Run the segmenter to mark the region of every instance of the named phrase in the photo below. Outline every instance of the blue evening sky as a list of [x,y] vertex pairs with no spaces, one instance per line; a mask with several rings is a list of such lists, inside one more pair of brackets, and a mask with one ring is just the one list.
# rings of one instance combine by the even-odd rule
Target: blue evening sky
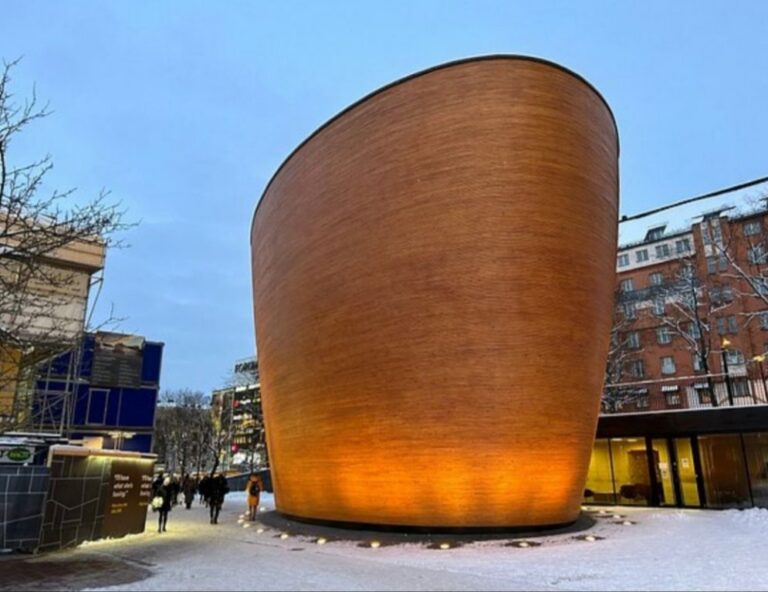
[[127,318],[118,329],[167,343],[162,387],[208,389],[219,386],[236,359],[252,355],[254,349],[249,266],[249,226],[253,209],[269,177],[291,150],[318,126],[358,98],[398,78],[446,61],[488,53],[521,53],[555,61],[583,75],[603,93],[617,117],[621,141],[621,212],[628,214],[768,174],[768,2],[512,2],[427,1],[351,2],[77,1],[3,0],[0,6],[0,58],[24,57],[15,74],[15,91],[24,96],[35,82],[38,94],[51,102],[56,114],[32,127],[12,149],[18,162],[50,153],[56,162],[49,187],[77,187],[83,199],[106,186],[142,224],[126,236],[132,247],[109,253],[100,308],[103,315],[113,303],[116,314]]

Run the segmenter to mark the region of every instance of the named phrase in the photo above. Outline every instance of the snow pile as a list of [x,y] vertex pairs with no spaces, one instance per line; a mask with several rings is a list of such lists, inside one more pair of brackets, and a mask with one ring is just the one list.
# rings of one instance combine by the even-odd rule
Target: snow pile
[[754,528],[763,530],[766,535],[768,535],[768,509],[762,508],[752,508],[745,510],[730,510],[723,513],[735,524],[747,528]]

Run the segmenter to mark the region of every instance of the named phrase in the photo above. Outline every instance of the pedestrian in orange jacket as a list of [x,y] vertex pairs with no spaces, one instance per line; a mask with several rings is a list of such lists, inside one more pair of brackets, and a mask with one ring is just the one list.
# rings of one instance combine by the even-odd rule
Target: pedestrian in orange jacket
[[264,488],[263,482],[260,476],[256,474],[252,474],[246,484],[247,500],[249,511],[249,520],[254,522],[258,510],[261,492]]

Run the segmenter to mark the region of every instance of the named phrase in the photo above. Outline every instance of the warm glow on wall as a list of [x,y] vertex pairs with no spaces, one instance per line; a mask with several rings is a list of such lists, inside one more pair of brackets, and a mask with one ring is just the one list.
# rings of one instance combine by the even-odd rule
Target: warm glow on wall
[[373,94],[321,128],[280,167],[260,201],[252,229],[254,302],[263,402],[277,511],[297,517],[347,522],[436,527],[485,527],[551,525],[574,521],[579,514],[598,413],[613,305],[617,235],[617,135],[611,112],[596,91],[576,75],[552,64],[525,58],[499,57],[464,61],[412,77]]

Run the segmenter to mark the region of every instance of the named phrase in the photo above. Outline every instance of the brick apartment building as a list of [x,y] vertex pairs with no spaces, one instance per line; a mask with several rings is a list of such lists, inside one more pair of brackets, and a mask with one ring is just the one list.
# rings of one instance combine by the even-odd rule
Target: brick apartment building
[[711,202],[700,210],[668,211],[662,214],[678,221],[677,225],[663,222],[659,217],[621,225],[622,239],[617,256],[617,304],[602,407],[585,492],[584,503],[719,508],[768,507],[768,405],[765,358],[768,347],[768,201],[713,207]]
[[762,207],[749,212],[731,216],[729,207],[702,214],[689,228],[669,231],[665,224],[649,227],[643,240],[619,246],[617,262],[617,310],[603,412],[625,412],[741,405],[766,403],[764,356],[768,348],[768,209]]

